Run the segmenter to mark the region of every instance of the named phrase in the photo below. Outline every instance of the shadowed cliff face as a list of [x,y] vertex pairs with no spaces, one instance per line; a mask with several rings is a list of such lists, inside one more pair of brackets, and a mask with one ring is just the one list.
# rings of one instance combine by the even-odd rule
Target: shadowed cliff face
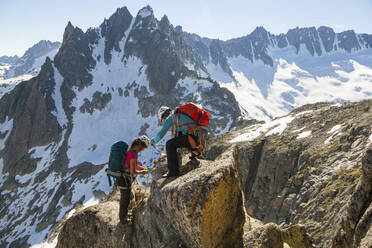
[[[4,168],[3,173],[10,173],[13,177],[18,174],[23,175],[32,172],[37,163],[28,158],[27,153],[30,148],[37,146],[41,146],[57,140],[61,131],[61,127],[51,113],[55,108],[54,102],[51,95],[54,89],[55,83],[53,79],[54,73],[51,62],[48,58],[41,70],[41,74],[30,81],[19,84],[10,94],[6,94],[0,101],[1,108],[0,111],[0,122],[4,122],[12,119],[13,129],[7,132],[11,132],[8,137],[5,148],[1,152],[4,162]],[[28,161],[31,163],[26,167]]]
[[[370,156],[371,130],[371,101],[340,105],[320,104],[305,106],[293,112],[288,116],[278,120],[276,125],[269,125],[262,129],[262,134],[248,142],[237,142],[244,138],[248,139],[261,126],[253,126],[244,131],[240,131],[241,135],[234,135],[232,141],[236,142],[234,153],[234,159],[240,172],[242,187],[245,197],[245,204],[246,210],[249,215],[266,223],[273,222],[278,224],[282,227],[288,227],[295,224],[302,224],[312,239],[317,247],[369,247],[371,204]],[[269,134],[281,131],[278,135]]]

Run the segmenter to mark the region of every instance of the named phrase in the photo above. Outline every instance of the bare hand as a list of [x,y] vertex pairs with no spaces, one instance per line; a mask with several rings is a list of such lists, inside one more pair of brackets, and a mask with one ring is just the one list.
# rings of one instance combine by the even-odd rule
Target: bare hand
[[143,175],[148,173],[148,170],[142,170],[135,172],[138,174],[142,174]]

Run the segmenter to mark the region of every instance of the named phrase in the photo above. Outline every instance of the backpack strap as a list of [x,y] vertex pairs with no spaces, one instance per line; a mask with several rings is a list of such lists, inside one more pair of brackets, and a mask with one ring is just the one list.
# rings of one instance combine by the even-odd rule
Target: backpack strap
[[130,175],[128,171],[121,172],[117,172],[109,170],[110,169],[105,169],[106,172],[108,177],[109,185],[111,188],[112,184],[111,178],[114,178],[115,182],[116,180],[116,179],[123,176],[124,178],[126,175]]
[[112,184],[111,177],[108,172],[108,169],[105,170],[108,178],[109,185],[111,188]]
[[[200,113],[196,122],[195,121],[179,125],[177,126],[180,127],[187,126],[191,134],[194,134],[194,131],[192,130],[200,128],[200,124],[199,126],[198,124],[202,116],[202,113]],[[180,112],[177,108],[178,116],[178,122],[180,119]],[[197,125],[193,127],[191,127],[189,126],[193,124]]]
[[199,125],[201,119],[203,114],[204,113],[200,112],[196,121],[196,124]]
[[194,134],[194,130],[196,129],[200,129],[201,126],[199,125],[197,125],[193,127],[189,126],[192,124],[198,124],[194,122],[190,122],[192,123],[188,123],[184,124],[178,126],[180,127],[187,126],[191,134]]
[[195,122],[189,122],[191,123],[187,123],[179,125],[179,127],[188,126],[192,124],[195,124]]

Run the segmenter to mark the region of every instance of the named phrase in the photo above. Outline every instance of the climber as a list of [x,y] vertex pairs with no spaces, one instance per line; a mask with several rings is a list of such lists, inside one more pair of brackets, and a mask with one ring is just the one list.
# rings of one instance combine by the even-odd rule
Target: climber
[[152,146],[153,145],[157,144],[164,136],[168,130],[172,127],[172,138],[166,142],[166,151],[167,155],[168,171],[163,177],[179,177],[179,163],[177,151],[178,148],[186,148],[191,151],[196,151],[201,153],[203,151],[205,144],[205,128],[209,125],[210,113],[193,103],[187,103],[180,106],[173,111],[172,109],[166,106],[161,107],[158,112],[158,119],[163,125],[162,129],[159,132],[151,141]]
[[119,214],[120,222],[124,224],[127,222],[128,207],[130,202],[131,192],[131,187],[133,180],[134,182],[135,175],[140,174],[145,174],[149,172],[138,164],[138,153],[142,152],[146,148],[150,145],[150,139],[144,135],[140,137],[135,139],[134,139],[129,147],[127,152],[125,156],[124,165],[124,169],[125,173],[117,180],[117,185],[120,190],[120,207]]

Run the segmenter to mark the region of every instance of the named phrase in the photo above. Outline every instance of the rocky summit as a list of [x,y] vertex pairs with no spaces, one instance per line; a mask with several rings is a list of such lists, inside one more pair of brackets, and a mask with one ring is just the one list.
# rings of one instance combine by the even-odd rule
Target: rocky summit
[[[151,7],[147,6],[133,14],[125,7],[119,8],[98,26],[83,30],[68,21],[61,42],[40,41],[21,57],[0,56],[0,247],[35,247],[54,246],[67,247],[89,245],[143,247],[287,247],[369,247],[371,238],[370,215],[371,194],[369,153],[371,118],[370,101],[363,101],[372,97],[371,35],[346,31],[338,33],[327,27],[294,28],[283,34],[272,34],[261,26],[245,36],[225,41],[206,38],[187,32],[171,23],[167,16],[156,18]],[[166,105],[174,108],[185,102],[195,102],[213,114],[210,125],[211,142],[204,159],[198,162],[185,160],[183,175],[174,181],[159,178],[165,167],[165,162],[158,149],[148,148],[141,154],[140,159],[152,172],[152,180],[139,176],[138,181],[150,188],[138,187],[140,199],[133,201],[131,226],[117,227],[117,191],[110,192],[105,171],[111,144],[120,140],[129,142],[140,135],[155,136],[161,127],[156,115],[160,106]]]
[[329,104],[323,103],[305,106],[271,122],[251,124],[244,128],[218,136],[211,141],[205,159],[201,160],[184,159],[180,177],[166,180],[160,176],[166,171],[166,159],[162,157],[156,161],[151,173],[153,179],[149,190],[137,185],[134,189],[131,210],[131,221],[125,225],[119,224],[118,216],[119,202],[118,192],[114,189],[106,199],[97,205],[76,212],[68,219],[63,221],[58,240],[57,247],[151,247],[260,247],[264,248],[301,247],[372,247],[372,211],[372,134],[371,129],[372,100],[359,103],[343,104]]

